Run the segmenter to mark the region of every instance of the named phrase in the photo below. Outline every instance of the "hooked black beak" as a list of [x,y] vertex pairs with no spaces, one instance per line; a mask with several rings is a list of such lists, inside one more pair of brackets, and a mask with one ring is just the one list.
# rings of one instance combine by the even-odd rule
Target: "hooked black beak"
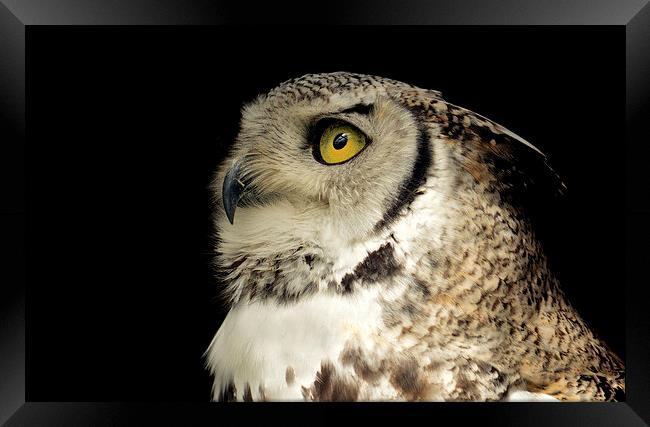
[[228,220],[232,225],[234,222],[234,215],[239,201],[242,197],[244,192],[245,186],[239,175],[240,171],[240,163],[236,163],[227,173],[224,179],[222,193],[223,204]]

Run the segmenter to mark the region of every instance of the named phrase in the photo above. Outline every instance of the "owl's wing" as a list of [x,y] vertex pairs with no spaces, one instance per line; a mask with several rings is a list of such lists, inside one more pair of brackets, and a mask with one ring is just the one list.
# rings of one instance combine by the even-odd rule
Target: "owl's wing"
[[441,127],[441,136],[459,143],[459,156],[464,167],[478,180],[490,185],[496,185],[501,196],[513,205],[528,210],[533,206],[546,207],[549,202],[555,201],[565,194],[566,187],[561,178],[550,165],[547,156],[535,146],[513,132],[485,117],[470,110],[445,102],[443,108],[438,101],[434,119]]

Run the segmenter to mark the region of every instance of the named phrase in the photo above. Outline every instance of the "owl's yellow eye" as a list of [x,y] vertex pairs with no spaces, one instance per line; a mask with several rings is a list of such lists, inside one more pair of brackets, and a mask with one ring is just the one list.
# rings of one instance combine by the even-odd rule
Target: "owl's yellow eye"
[[346,162],[358,154],[368,143],[366,136],[357,128],[347,123],[335,122],[326,127],[320,137],[318,152],[320,159],[324,164],[338,164]]

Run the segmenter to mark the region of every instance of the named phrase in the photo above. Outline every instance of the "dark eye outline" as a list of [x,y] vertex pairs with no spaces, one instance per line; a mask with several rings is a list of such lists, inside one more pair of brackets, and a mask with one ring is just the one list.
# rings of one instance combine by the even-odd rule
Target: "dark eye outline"
[[[329,166],[338,166],[346,163],[355,158],[367,148],[372,141],[367,135],[356,126],[347,121],[334,118],[326,118],[319,120],[308,129],[308,140],[312,150],[312,154],[315,160],[324,165]],[[365,141],[366,143],[362,149],[350,158],[342,162],[336,163],[328,163],[323,160],[320,151],[320,140],[325,130],[333,124],[338,124],[351,127],[365,137]]]

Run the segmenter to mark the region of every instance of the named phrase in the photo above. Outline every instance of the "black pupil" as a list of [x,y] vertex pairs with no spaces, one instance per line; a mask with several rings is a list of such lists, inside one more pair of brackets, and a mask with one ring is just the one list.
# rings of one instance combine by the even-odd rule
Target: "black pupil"
[[338,135],[334,138],[333,145],[334,149],[339,150],[345,147],[348,141],[348,135],[344,133]]

